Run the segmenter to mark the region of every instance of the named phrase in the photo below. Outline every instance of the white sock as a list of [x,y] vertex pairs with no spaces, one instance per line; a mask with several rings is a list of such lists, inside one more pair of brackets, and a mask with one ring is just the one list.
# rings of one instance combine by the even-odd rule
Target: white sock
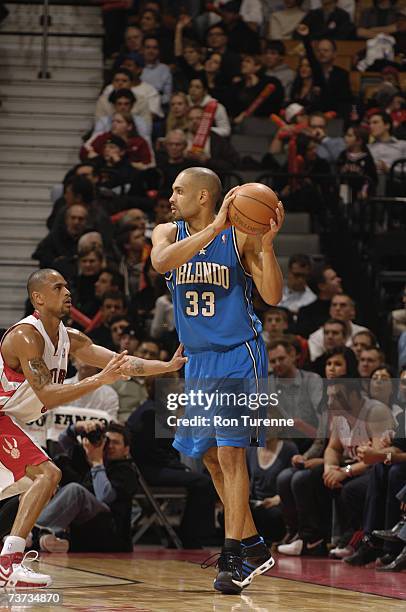
[[17,536],[7,536],[4,541],[3,548],[0,555],[18,553],[23,553],[25,549],[26,544],[26,540],[24,538]]

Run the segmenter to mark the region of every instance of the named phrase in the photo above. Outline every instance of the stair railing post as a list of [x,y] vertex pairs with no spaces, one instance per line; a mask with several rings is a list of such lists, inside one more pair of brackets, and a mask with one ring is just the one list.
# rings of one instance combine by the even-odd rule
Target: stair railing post
[[43,28],[42,37],[41,60],[41,65],[40,70],[38,74],[38,78],[43,79],[50,79],[51,76],[48,70],[48,43],[49,27],[51,23],[49,12],[49,0],[44,0],[43,10],[43,14],[40,19],[40,23]]

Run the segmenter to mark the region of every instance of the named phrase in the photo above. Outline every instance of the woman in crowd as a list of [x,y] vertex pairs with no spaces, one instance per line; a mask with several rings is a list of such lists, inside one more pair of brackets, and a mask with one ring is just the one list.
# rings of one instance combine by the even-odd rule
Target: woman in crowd
[[281,471],[286,469],[297,452],[297,446],[290,440],[279,440],[275,435],[274,430],[269,429],[265,447],[249,448],[247,452],[247,461],[250,480],[250,502],[253,518],[258,531],[269,545],[282,539],[286,532],[281,499],[277,491],[277,478]]
[[396,372],[388,365],[386,364],[379,367],[372,372],[369,384],[369,397],[381,402],[390,408],[394,417],[402,410],[398,404],[398,390]]
[[[197,77],[199,78],[192,79],[189,85],[188,94],[188,99],[190,106],[197,106],[204,108],[209,102],[213,102],[215,99],[208,94],[208,85],[205,77]],[[228,116],[225,108],[221,103],[217,102],[217,107],[214,115],[213,130],[215,132],[219,135],[227,138],[231,132],[231,128]]]
[[132,165],[135,169],[144,170],[152,166],[152,157],[150,148],[146,140],[139,136],[134,121],[133,116],[129,113],[121,112],[117,112],[113,114],[111,130],[107,132],[93,136],[83,145],[80,151],[80,156],[81,160],[94,158],[102,154],[103,148],[105,144],[112,135],[120,137],[126,142],[127,148],[127,154]]
[[302,57],[299,62],[299,63],[295,78],[292,84],[290,99],[290,103],[297,103],[304,107],[307,113],[309,114],[314,111],[320,111],[321,109],[320,95],[321,91],[320,85],[315,78],[311,66],[307,57]]
[[[326,538],[330,531],[331,517],[331,503],[329,494],[327,489],[320,485],[324,464],[323,454],[328,441],[330,419],[325,399],[322,403],[324,410],[320,416],[319,425],[315,440],[309,449],[302,455],[297,454],[293,456],[291,461],[292,467],[287,468],[279,474],[277,481],[277,489],[281,499],[287,530],[284,544],[289,545],[297,540],[315,537],[315,542],[321,532]],[[326,355],[325,374],[326,379],[330,381],[341,378],[358,378],[357,361],[353,352],[348,347],[337,347],[330,350]],[[306,493],[313,496],[314,502],[321,509],[316,517],[309,516],[304,506]],[[315,550],[326,552],[324,547],[316,546]],[[321,521],[318,528],[317,521]],[[291,554],[289,548],[287,554]],[[279,552],[284,552],[284,548]]]
[[188,122],[187,117],[189,109],[189,102],[185,93],[181,92],[177,92],[172,94],[170,102],[170,107],[166,122],[166,133],[175,129],[181,129],[182,131],[186,131],[188,127]]

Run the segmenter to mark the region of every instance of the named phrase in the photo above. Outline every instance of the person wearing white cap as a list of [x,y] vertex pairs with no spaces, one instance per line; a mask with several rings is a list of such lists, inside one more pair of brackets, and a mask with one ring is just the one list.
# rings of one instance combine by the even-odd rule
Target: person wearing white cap
[[288,132],[291,128],[293,136],[294,132],[295,126],[306,122],[307,116],[304,107],[297,103],[291,103],[285,110],[285,120],[286,124],[277,131],[272,141],[270,148],[270,153],[275,154],[283,153],[285,143],[289,141],[287,140],[280,138],[281,132]]

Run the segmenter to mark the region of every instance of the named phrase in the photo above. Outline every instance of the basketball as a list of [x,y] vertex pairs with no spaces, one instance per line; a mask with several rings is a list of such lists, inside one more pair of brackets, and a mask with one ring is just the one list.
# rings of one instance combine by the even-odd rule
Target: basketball
[[276,210],[279,199],[275,192],[266,185],[259,183],[247,183],[240,186],[236,191],[236,195],[228,210],[229,218],[232,224],[243,233],[253,235],[266,233],[270,228],[270,219],[276,220]]

